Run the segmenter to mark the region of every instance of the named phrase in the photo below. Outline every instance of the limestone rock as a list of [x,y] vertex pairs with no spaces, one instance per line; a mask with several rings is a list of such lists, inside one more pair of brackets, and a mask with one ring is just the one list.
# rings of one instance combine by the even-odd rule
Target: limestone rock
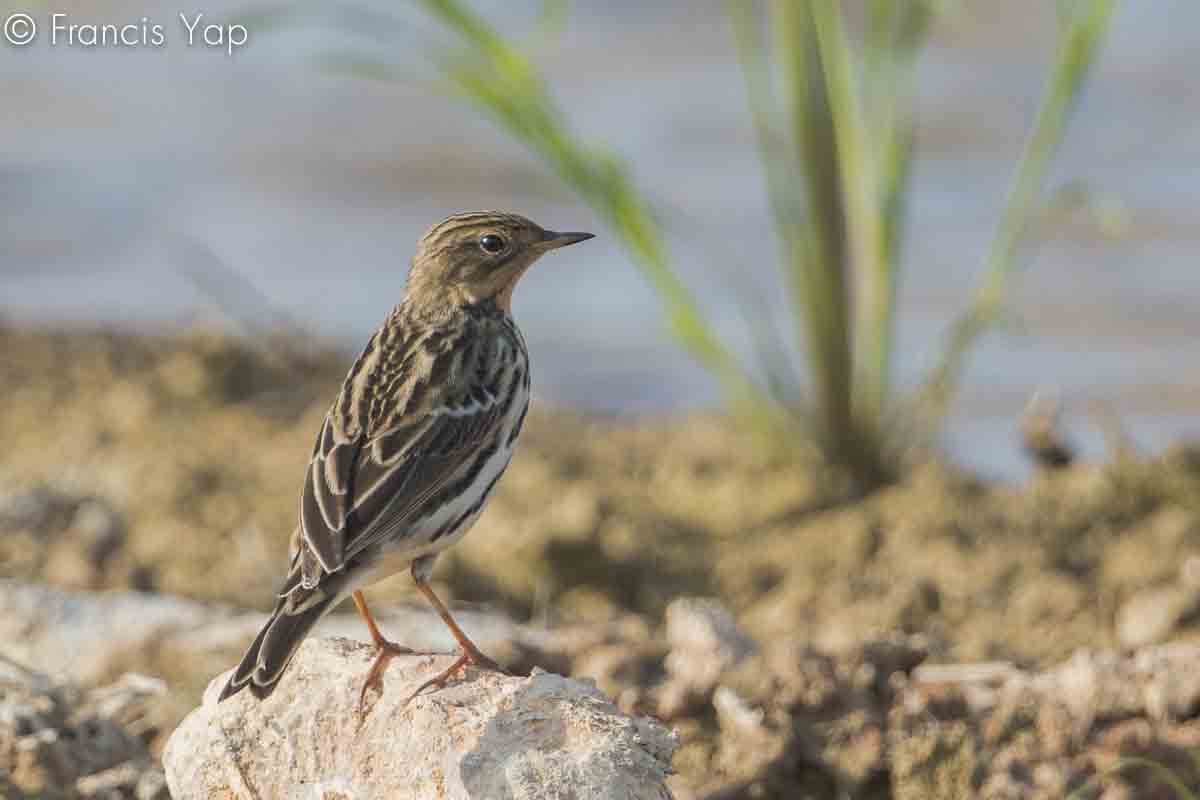
[[1123,647],[1133,649],[1161,642],[1168,638],[1184,619],[1195,612],[1199,598],[1195,589],[1171,586],[1142,590],[1126,601],[1117,614],[1116,627],[1117,637]]
[[666,609],[666,638],[671,650],[663,663],[668,677],[660,692],[658,711],[665,718],[673,718],[685,712],[691,706],[706,703],[717,687],[723,673],[733,667],[756,650],[754,642],[740,631],[731,613],[716,599],[683,597],[675,600]]
[[0,656],[0,797],[35,797],[57,800],[92,798],[108,800],[168,800],[164,775],[142,740],[141,709],[149,699],[165,690],[159,681],[130,674],[110,686],[85,691],[69,684],[55,684],[49,677]]
[[227,675],[218,676],[208,687],[201,707],[192,712],[171,736],[163,754],[168,783],[175,800],[215,800],[219,798],[354,798],[530,800],[546,798],[669,799],[666,779],[675,745],[674,737],[654,721],[622,715],[595,687],[538,670],[528,679],[472,670],[447,686],[404,702],[420,683],[451,663],[452,656],[394,658],[383,677],[383,692],[370,694],[363,714],[358,713],[359,688],[374,656],[371,646],[338,638],[311,638],[303,644],[275,692],[261,703],[246,691],[219,705],[216,701]]

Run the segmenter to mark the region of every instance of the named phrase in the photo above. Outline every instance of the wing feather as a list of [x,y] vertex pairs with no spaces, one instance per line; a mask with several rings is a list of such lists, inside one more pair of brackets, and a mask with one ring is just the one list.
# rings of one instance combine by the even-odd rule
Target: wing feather
[[406,456],[393,466],[387,467],[370,458],[361,459],[358,473],[375,485],[369,502],[355,508],[355,530],[346,544],[346,557],[350,558],[385,539],[399,528],[415,522],[424,513],[427,503],[460,474],[470,474],[475,461],[487,452],[486,442],[499,438],[502,419],[494,406],[468,416],[439,415],[423,434],[412,441]]
[[[344,410],[355,406],[339,398],[325,419],[306,477],[301,499],[301,542],[308,555],[300,559],[304,587],[313,588],[323,575],[341,570],[349,560],[425,516],[427,504],[443,489],[474,470],[474,460],[495,450],[488,447],[489,440],[499,441],[504,420],[519,396],[526,397],[520,374],[525,370],[508,359],[488,358],[486,345],[465,353],[448,348],[434,355],[423,375],[413,375],[405,402],[383,403],[372,397],[371,409],[392,405],[405,409],[374,431],[369,423],[353,435],[345,433]],[[410,370],[415,364],[408,357],[402,363]],[[350,379],[342,392],[354,389]],[[457,371],[454,360],[463,359]]]
[[[335,433],[333,420],[331,415],[326,418],[318,442],[318,449],[309,465],[302,494],[300,517],[303,543],[308,547],[324,572],[333,572],[341,567],[345,541],[346,524],[351,506],[350,498],[361,439],[346,440]],[[306,567],[304,575],[306,588],[312,588],[319,576]]]

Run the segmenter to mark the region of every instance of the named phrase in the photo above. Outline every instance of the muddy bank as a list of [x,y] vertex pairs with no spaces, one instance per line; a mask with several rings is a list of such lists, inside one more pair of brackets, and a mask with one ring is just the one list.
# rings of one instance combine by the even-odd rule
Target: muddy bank
[[[541,408],[533,414],[513,465],[478,528],[439,564],[437,578],[459,599],[542,620],[599,619],[627,610],[655,617],[679,594],[720,596],[756,636],[795,632],[830,648],[879,632],[922,633],[938,658],[1011,658],[1022,662],[1066,658],[1076,647],[1121,645],[1121,609],[1153,589],[1175,610],[1152,639],[1200,632],[1190,598],[1200,555],[1200,450],[1181,446],[1163,456],[1073,467],[1015,486],[983,483],[940,463],[915,467],[899,485],[850,505],[831,505],[807,470],[761,455],[726,421],[710,416],[641,424],[591,420]],[[344,354],[311,350],[291,366],[212,333],[172,339],[102,333],[50,334],[0,328],[0,385],[4,386],[0,466],[0,575],[76,588],[132,588],[267,609],[294,524],[298,487],[316,428],[349,360]],[[406,578],[379,590],[395,598],[409,595]]]
[[[634,423],[589,419],[542,407],[532,414],[513,465],[475,531],[439,563],[435,578],[455,602],[493,610],[539,625],[636,625],[651,643],[661,640],[667,606],[681,595],[719,598],[746,637],[765,648],[775,641],[811,648],[831,659],[853,658],[869,642],[917,637],[925,664],[1002,660],[1018,668],[1046,668],[1065,661],[1079,648],[1121,648],[1200,640],[1200,450],[1181,444],[1163,455],[1128,457],[1041,474],[1022,486],[986,483],[939,462],[914,466],[899,484],[851,504],[836,502],[807,469],[760,453],[731,424],[715,415]],[[95,331],[55,333],[0,327],[0,377],[6,412],[0,418],[0,576],[76,589],[130,588],[259,610],[268,608],[294,523],[298,489],[314,433],[350,359],[307,344],[262,352],[210,331],[166,339]],[[679,768],[690,775],[719,774],[719,758],[684,747]],[[379,600],[412,600],[407,580],[399,577],[371,592]],[[710,702],[693,718],[701,731],[720,732]]]

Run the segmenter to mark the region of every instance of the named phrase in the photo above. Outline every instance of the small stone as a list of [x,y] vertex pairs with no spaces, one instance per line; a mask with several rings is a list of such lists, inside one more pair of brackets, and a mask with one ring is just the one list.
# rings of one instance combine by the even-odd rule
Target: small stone
[[[47,675],[18,666],[15,662],[0,661],[0,797],[22,797],[137,798],[141,800],[165,800],[166,793],[152,791],[155,777],[163,777],[142,737],[105,712],[114,709],[113,699],[125,695],[129,681],[85,691],[69,684],[55,684]],[[121,713],[136,718],[142,713],[129,702],[118,703]],[[137,793],[144,783],[147,792]],[[139,679],[134,678],[131,685],[139,685]]]
[[103,565],[121,546],[125,537],[124,525],[119,514],[106,504],[97,500],[85,500],[76,510],[68,532],[78,543],[90,561],[98,566]]
[[681,598],[670,603],[666,612],[666,636],[670,649],[664,663],[669,678],[661,691],[660,714],[669,719],[681,713],[692,705],[706,702],[719,683],[723,673],[735,666],[755,651],[755,644],[738,627],[729,611],[715,599]]
[[1156,670],[1149,676],[1145,689],[1145,704],[1147,714],[1158,721],[1183,720],[1193,718],[1200,709],[1200,669],[1194,664],[1181,663]]
[[1123,647],[1133,649],[1166,640],[1184,618],[1195,609],[1197,599],[1196,592],[1174,586],[1142,590],[1126,601],[1117,613],[1116,628],[1117,638]]
[[765,732],[763,728],[764,715],[761,710],[752,709],[736,692],[728,687],[722,686],[715,691],[713,698],[713,706],[717,714],[718,723],[724,731],[734,735],[744,736],[762,736]]

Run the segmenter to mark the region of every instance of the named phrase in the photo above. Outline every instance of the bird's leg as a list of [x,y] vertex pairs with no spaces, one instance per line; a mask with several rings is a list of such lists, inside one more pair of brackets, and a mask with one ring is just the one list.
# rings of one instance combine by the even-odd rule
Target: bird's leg
[[378,650],[376,658],[364,682],[360,692],[360,710],[364,707],[367,690],[373,687],[382,693],[381,677],[392,657],[400,655],[430,655],[429,651],[417,651],[391,642],[384,637],[379,630],[366,604],[362,591],[354,591],[352,596],[357,609],[367,626],[372,639]]
[[464,662],[495,671],[504,671],[497,663],[482,653],[460,628],[447,609],[428,584],[418,584],[419,589],[431,603],[462,649]]
[[494,661],[482,653],[459,626],[443,603],[433,591],[428,582],[432,565],[432,558],[426,564],[424,559],[418,559],[411,565],[411,571],[415,584],[430,603],[448,628],[462,649],[462,654],[451,666],[438,675],[422,684],[409,698],[410,700],[423,692],[427,688],[444,686],[447,681],[465,666],[471,665],[506,674],[509,674]]

